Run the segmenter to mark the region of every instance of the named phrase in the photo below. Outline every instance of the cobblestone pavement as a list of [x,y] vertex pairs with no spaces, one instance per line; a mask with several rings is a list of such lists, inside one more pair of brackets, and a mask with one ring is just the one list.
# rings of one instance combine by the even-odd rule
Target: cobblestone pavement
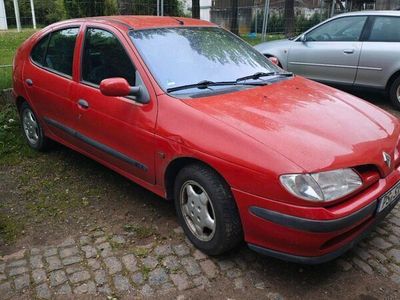
[[[0,258],[0,299],[7,299],[21,297],[47,299],[63,295],[92,294],[110,298],[123,296],[128,297],[164,296],[171,295],[178,296],[186,291],[206,289],[214,281],[226,280],[232,283],[233,289],[244,289],[244,276],[252,278],[253,288],[264,289],[265,282],[256,269],[257,260],[266,259],[245,248],[227,258],[210,258],[194,248],[184,237],[181,228],[176,228],[173,239],[154,242],[147,245],[137,246],[131,241],[129,235],[114,235],[98,230],[74,238],[69,236],[61,244],[37,248],[25,249]],[[375,231],[355,249],[333,263],[342,273],[359,270],[368,274],[378,274],[388,278],[395,283],[400,284],[400,211],[398,206]],[[266,298],[282,299],[282,295],[266,289]],[[286,264],[277,260],[277,264]]]

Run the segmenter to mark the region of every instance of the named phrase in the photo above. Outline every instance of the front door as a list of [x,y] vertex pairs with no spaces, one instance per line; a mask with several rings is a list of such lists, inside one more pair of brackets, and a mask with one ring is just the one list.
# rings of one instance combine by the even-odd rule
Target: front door
[[76,135],[80,141],[82,147],[110,167],[116,169],[129,177],[133,176],[153,184],[155,180],[154,165],[154,133],[156,121],[156,97],[150,93],[150,102],[146,104],[139,104],[129,97],[112,97],[103,95],[99,89],[100,82],[107,78],[120,77],[124,78],[133,86],[141,85],[141,88],[145,88],[140,74],[136,69],[129,51],[129,46],[126,40],[111,28],[105,27],[87,27],[85,32],[81,62],[81,76],[80,83],[76,85],[75,102],[75,113],[77,120],[77,126]]
[[304,35],[304,40],[298,39],[289,50],[288,59],[288,70],[311,79],[328,83],[353,84],[355,79],[362,45],[360,39],[367,16],[351,16],[347,17],[338,18],[323,24]]

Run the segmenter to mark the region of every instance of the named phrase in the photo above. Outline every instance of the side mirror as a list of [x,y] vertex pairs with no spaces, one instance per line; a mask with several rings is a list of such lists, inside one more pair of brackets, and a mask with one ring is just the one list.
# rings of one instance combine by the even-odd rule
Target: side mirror
[[299,42],[300,40],[303,44],[304,43],[308,40],[307,39],[305,34],[302,34],[299,39]]
[[135,101],[145,104],[149,102],[148,97],[142,97],[142,88],[139,86],[130,86],[126,79],[118,77],[113,78],[109,78],[105,79],[100,82],[100,90],[103,95],[108,96],[118,97],[135,96]]

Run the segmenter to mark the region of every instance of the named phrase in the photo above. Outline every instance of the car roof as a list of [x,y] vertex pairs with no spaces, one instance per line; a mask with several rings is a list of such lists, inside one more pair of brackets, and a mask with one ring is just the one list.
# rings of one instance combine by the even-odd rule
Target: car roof
[[212,27],[218,26],[210,22],[198,19],[187,18],[183,17],[157,16],[147,16],[139,15],[141,16],[131,15],[121,15],[117,16],[104,16],[92,17],[76,19],[72,19],[59,22],[51,25],[52,26],[56,26],[64,24],[69,24],[79,22],[93,22],[107,24],[123,29],[131,29],[135,30],[155,28],[174,27],[214,26]]
[[334,17],[339,17],[352,15],[371,16],[400,16],[400,11],[398,10],[370,10],[366,11],[363,11],[351,12],[340,14]]

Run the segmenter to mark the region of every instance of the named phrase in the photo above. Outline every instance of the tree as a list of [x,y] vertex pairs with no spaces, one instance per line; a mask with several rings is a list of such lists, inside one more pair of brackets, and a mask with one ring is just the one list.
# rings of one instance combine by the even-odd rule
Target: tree
[[294,33],[295,16],[294,13],[294,0],[285,0],[284,16],[285,24],[285,35],[288,36],[292,36]]
[[230,31],[233,33],[237,35],[239,35],[238,16],[238,0],[231,0],[231,18]]
[[192,18],[195,18],[200,19],[200,0],[192,0]]

